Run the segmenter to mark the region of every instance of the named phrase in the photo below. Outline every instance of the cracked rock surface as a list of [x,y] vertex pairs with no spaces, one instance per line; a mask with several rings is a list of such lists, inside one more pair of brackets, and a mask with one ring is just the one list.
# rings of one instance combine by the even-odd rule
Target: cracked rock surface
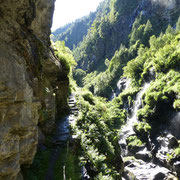
[[[47,133],[52,130],[55,121],[56,113],[66,108],[67,104],[66,99],[68,91],[68,79],[67,74],[63,71],[63,67],[54,55],[50,47],[50,42],[49,38],[54,6],[54,0],[0,0],[0,180],[22,179],[21,170],[21,165],[30,165],[33,160],[38,142],[38,124],[43,133]],[[61,87],[55,92],[57,96],[53,96],[54,89],[56,86]],[[45,88],[49,89],[50,93],[45,92]]]

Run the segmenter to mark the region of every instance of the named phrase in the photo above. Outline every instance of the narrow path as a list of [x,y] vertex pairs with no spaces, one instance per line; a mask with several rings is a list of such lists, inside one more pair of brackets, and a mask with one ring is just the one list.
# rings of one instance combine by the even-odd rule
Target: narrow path
[[[78,112],[78,110],[76,106],[76,101],[74,95],[70,95],[69,98],[69,102],[68,102],[70,109],[70,114],[67,115],[56,122],[56,128],[55,132],[54,132],[50,143],[51,145],[52,150],[51,151],[51,155],[49,163],[49,166],[47,171],[46,180],[55,180],[55,173],[54,175],[55,166],[62,152],[68,145],[68,141],[72,138],[70,134],[70,130],[69,127],[71,122],[74,121],[74,114],[75,116]],[[65,156],[63,164],[65,164],[66,158]],[[62,168],[63,170],[63,167]]]

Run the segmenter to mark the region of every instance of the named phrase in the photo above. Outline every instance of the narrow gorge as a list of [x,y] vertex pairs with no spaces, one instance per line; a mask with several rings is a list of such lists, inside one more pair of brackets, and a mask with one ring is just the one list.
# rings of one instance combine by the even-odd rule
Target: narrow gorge
[[103,0],[94,12],[62,27],[51,33],[51,29],[55,4],[55,0],[0,0],[0,147],[0,180],[147,180],[178,180],[180,176],[180,0]]

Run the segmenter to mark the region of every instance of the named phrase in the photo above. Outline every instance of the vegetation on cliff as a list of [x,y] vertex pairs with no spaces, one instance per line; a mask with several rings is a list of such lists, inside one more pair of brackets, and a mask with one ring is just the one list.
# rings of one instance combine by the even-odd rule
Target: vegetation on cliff
[[[90,174],[98,179],[108,178],[113,179],[120,178],[121,170],[123,163],[117,167],[116,160],[122,162],[117,153],[119,148],[117,141],[120,127],[125,124],[127,116],[129,112],[125,106],[132,107],[136,96],[145,82],[151,82],[148,89],[142,98],[142,106],[138,112],[139,123],[134,124],[136,136],[130,136],[127,140],[130,150],[135,146],[149,145],[148,139],[158,128],[161,123],[170,123],[170,119],[163,115],[164,111],[175,113],[180,112],[180,93],[180,57],[179,40],[180,42],[179,26],[180,18],[177,22],[175,30],[171,25],[166,26],[164,32],[157,36],[160,32],[154,31],[153,28],[157,26],[150,22],[150,20],[143,19],[142,14],[139,14],[134,23],[126,46],[122,45],[116,51],[113,57],[109,61],[105,56],[103,59],[104,67],[102,68],[101,63],[97,63],[96,67],[101,69],[104,72],[95,71],[91,72],[86,70],[81,66],[73,72],[73,74],[78,84],[83,87],[79,101],[80,114],[76,124],[73,128],[81,140],[81,145],[83,154],[81,160],[87,168],[93,174]],[[110,101],[97,97],[99,96],[109,98],[112,94],[112,90],[115,90],[116,84],[120,77],[125,77],[131,80],[131,86],[118,95],[119,96]],[[91,30],[96,36],[92,36],[87,42],[94,43],[93,37],[100,38],[95,24]],[[174,149],[174,153],[178,154],[179,148]],[[114,22],[120,15],[115,14]],[[93,59],[84,63],[94,63]],[[86,89],[90,90],[91,92],[87,91]],[[87,46],[90,48],[90,44]]]
[[118,141],[119,137],[118,136],[120,127],[123,123],[125,116],[125,111],[121,110],[114,106],[112,107],[111,103],[107,103],[105,99],[93,96],[91,92],[85,91],[81,91],[78,97],[77,95],[79,110],[79,114],[78,118],[76,122],[72,127],[74,132],[78,137],[80,139],[80,143],[82,150],[80,161],[81,165],[85,166],[90,174],[89,174],[92,178],[99,179],[120,179],[123,169],[123,165],[122,160],[120,155],[121,153],[120,149],[118,145]]

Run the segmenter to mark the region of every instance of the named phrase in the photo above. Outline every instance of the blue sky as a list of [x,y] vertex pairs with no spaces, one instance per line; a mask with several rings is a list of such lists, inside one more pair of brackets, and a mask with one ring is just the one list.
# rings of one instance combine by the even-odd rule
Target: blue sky
[[102,0],[56,0],[55,7],[54,15],[53,20],[52,30],[54,30],[66,24],[84,16],[89,14],[91,12],[95,11],[100,2],[104,1]]

